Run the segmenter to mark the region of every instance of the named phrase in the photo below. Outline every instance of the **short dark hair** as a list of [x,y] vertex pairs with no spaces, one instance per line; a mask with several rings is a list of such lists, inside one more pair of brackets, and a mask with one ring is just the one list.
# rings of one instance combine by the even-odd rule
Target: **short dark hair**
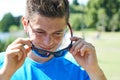
[[34,14],[39,14],[46,17],[55,18],[60,17],[58,18],[65,17],[67,22],[68,22],[69,18],[69,4],[68,0],[27,0],[26,7],[26,16],[27,18],[31,18],[33,15]]

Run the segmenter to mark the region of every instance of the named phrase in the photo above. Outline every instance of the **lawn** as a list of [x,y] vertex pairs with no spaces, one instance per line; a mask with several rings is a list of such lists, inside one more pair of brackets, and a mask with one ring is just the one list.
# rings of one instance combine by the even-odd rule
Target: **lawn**
[[[96,50],[99,63],[100,66],[103,70],[108,80],[120,80],[120,68],[119,70],[120,66],[120,31],[119,33],[111,32],[112,33],[108,32],[108,33],[103,32],[100,37],[101,38],[96,38],[96,36],[97,32],[89,31],[91,32],[86,31],[82,32],[84,33],[85,39],[86,41],[90,42],[95,46]],[[75,35],[81,36],[82,33],[80,32],[75,32]]]

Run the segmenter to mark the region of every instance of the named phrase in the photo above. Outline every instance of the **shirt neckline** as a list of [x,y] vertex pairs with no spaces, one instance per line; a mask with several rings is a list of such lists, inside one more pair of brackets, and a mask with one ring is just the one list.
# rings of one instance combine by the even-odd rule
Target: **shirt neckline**
[[52,64],[50,63],[53,63],[55,59],[54,57],[49,60],[46,62],[42,63],[35,61],[32,59],[28,57],[27,56],[26,62],[27,62],[37,67],[41,67],[45,66],[43,67],[50,65]]

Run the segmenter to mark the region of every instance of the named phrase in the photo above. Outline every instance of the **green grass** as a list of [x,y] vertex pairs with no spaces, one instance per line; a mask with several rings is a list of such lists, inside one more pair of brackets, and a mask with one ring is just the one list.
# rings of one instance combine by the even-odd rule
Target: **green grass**
[[[108,80],[120,80],[120,68],[119,70],[120,66],[120,32],[117,33],[113,32],[110,33],[110,32],[107,33],[103,32],[100,37],[99,39],[94,38],[96,37],[96,33],[98,32],[89,31],[88,33],[88,31],[84,31],[86,41],[90,42],[95,46],[98,59],[98,61],[100,66],[104,72]],[[81,36],[82,33],[80,32],[75,32],[76,35]]]

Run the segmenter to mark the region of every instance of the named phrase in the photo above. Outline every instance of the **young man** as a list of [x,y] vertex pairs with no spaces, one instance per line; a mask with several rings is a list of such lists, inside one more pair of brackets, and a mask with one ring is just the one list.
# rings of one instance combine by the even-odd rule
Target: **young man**
[[[24,27],[24,29],[29,36],[29,38],[19,38],[16,40],[11,44],[10,44],[6,50],[5,55],[0,54],[0,65],[1,69],[0,74],[0,80],[106,80],[106,79],[103,72],[100,68],[97,61],[95,49],[91,44],[86,42],[82,39],[78,37],[71,37],[71,41],[75,41],[74,42],[70,48],[70,52],[78,64],[81,65],[78,66],[69,61],[62,56],[59,56],[60,52],[64,50],[56,52],[57,49],[60,45],[64,36],[65,32],[64,32],[66,27],[69,22],[69,5],[68,0],[27,0],[26,7],[26,15],[22,18],[22,22]],[[81,67],[80,67],[81,66],[85,69],[84,71]],[[25,48],[24,45],[28,45]]]

